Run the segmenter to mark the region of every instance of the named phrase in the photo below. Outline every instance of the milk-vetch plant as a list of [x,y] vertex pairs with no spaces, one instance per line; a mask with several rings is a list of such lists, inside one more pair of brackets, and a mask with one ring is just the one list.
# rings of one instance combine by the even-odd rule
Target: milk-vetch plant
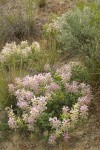
[[72,67],[78,64],[73,62],[66,65],[52,73],[50,72],[46,73],[42,73],[32,76],[26,76],[23,78],[15,78],[14,82],[13,83],[8,85],[10,94],[15,97],[14,103],[15,104],[10,107],[12,108],[7,108],[8,112],[8,124],[11,129],[19,129],[23,130],[24,127],[30,132],[41,137],[41,135],[47,139],[50,144],[56,144],[57,141],[62,138],[62,139],[67,140],[69,137],[71,130],[75,128],[80,122],[88,117],[88,107],[92,98],[91,91],[91,87],[88,85],[84,83],[80,83],[76,81],[72,81],[70,80],[72,75]]
[[[6,44],[3,48],[0,54],[0,66],[4,69],[9,71],[12,70],[17,70],[15,69],[19,70],[28,69],[26,70],[34,69],[38,63],[41,67],[41,69],[42,69],[44,65],[46,60],[45,59],[45,55],[43,55],[44,53],[41,49],[41,48],[38,42],[35,42],[35,41],[31,44],[30,45],[27,41],[23,41],[19,44],[14,43],[16,42],[8,43],[6,43]],[[41,61],[41,65],[40,62],[40,61]],[[43,60],[43,65],[42,63]],[[42,62],[41,60],[42,59]]]

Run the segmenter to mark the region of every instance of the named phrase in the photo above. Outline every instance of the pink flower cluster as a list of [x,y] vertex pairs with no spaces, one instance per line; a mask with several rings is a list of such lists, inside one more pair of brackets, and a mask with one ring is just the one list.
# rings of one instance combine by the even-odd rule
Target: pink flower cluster
[[72,73],[71,75],[71,69],[72,69],[70,64],[66,65],[65,65],[59,69],[57,69],[56,73],[60,75],[64,83],[65,82],[66,84],[66,81],[69,81],[71,77]]
[[13,84],[8,85],[9,87],[9,92],[16,97],[17,102],[17,106],[21,109],[22,114],[19,118],[19,116],[15,116],[12,109],[11,108],[8,112],[8,116],[9,118],[8,123],[9,127],[14,129],[19,127],[18,123],[18,119],[20,122],[21,120],[27,125],[28,129],[33,131],[34,130],[34,126],[38,118],[39,117],[40,117],[45,113],[48,108],[47,109],[47,104],[50,99],[51,96],[52,98],[52,94],[57,90],[62,90],[62,85],[63,83],[64,92],[69,92],[69,94],[73,95],[77,94],[77,92],[81,93],[82,96],[78,98],[77,102],[70,109],[67,105],[62,107],[61,119],[57,118],[56,116],[51,118],[48,120],[52,128],[52,131],[49,138],[49,143],[51,144],[55,144],[57,139],[61,137],[63,137],[64,140],[68,140],[69,138],[70,129],[74,129],[74,128],[78,123],[81,119],[86,119],[88,115],[89,105],[92,99],[91,88],[90,86],[84,83],[79,83],[75,81],[71,82],[70,83],[70,79],[72,74],[72,67],[78,63],[69,63],[68,65],[64,65],[61,69],[57,69],[55,74],[59,75],[61,78],[61,80],[58,85],[58,83],[56,83],[51,73],[41,73],[37,75],[31,76],[27,76],[21,79],[22,78],[17,78],[15,79]]
[[51,135],[49,139],[49,143],[51,144],[55,144],[58,137],[62,136],[64,140],[68,140],[70,137],[69,133],[70,129],[74,129],[74,127],[79,123],[77,122],[81,119],[86,119],[88,115],[88,111],[89,109],[88,107],[91,101],[91,100],[93,97],[91,93],[91,89],[90,85],[88,85],[84,83],[79,83],[75,81],[71,82],[73,83],[68,83],[69,79],[70,80],[69,76],[62,76],[65,75],[63,72],[66,72],[67,75],[67,67],[69,68],[70,68],[69,71],[70,70],[68,74],[70,74],[70,78],[71,76],[71,69],[69,66],[65,67],[65,68],[58,69],[57,72],[58,73],[59,73],[64,80],[62,80],[62,82],[65,81],[67,82],[64,82],[65,88],[67,91],[67,92],[74,93],[74,94],[78,92],[80,92],[82,95],[82,97],[79,97],[77,103],[76,102],[70,110],[68,106],[63,106],[62,110],[62,114],[63,120],[61,121],[56,118],[58,117],[50,118],[49,120],[52,126],[55,130]]
[[87,119],[88,113],[88,106],[92,98],[91,94],[90,96],[88,95],[87,97],[87,95],[84,97],[79,98],[78,102],[74,104],[72,108],[70,109],[69,110],[68,106],[63,106],[62,111],[63,120],[61,122],[58,118],[57,120],[57,117],[51,118],[49,118],[50,123],[55,130],[54,132],[53,130],[53,132],[49,138],[49,143],[52,144],[56,144],[56,140],[61,136],[62,136],[64,140],[68,140],[70,137],[69,133],[70,134],[69,130],[70,132],[70,129],[74,129],[80,119]]
[[66,86],[66,88],[69,92],[74,93],[78,92],[79,86],[78,88],[78,83],[75,81],[74,80],[71,84],[67,83]]
[[54,129],[55,127],[55,129],[60,127],[61,123],[61,121],[56,118],[58,117],[53,117],[55,118],[49,118],[49,120],[51,124],[53,127]]
[[65,114],[67,114],[69,110],[68,106],[63,106],[62,110],[63,114],[67,115]]
[[[49,93],[53,93],[55,91],[60,89],[60,86],[56,83],[53,81],[53,77],[52,77],[51,73],[40,73],[40,74],[32,76],[27,76],[21,79],[22,78],[16,78],[14,82],[14,84],[10,84],[8,85],[9,89],[9,92],[16,97],[17,103],[17,107],[19,107],[23,112],[22,116],[22,120],[26,123],[29,129],[29,130],[33,130],[34,128],[33,129],[34,124],[39,116],[41,116],[46,109],[47,109],[46,106],[47,102],[50,97],[51,94]],[[9,119],[14,121],[13,114]],[[12,128],[12,126],[8,121],[9,126]],[[9,115],[12,111],[10,108],[11,112],[9,110]],[[11,118],[12,116],[12,120]]]
[[36,97],[38,98],[33,97],[35,98],[30,101],[32,101],[32,105],[29,109],[29,114],[27,120],[25,118],[25,120],[27,123],[30,130],[31,130],[33,126],[36,121],[36,119],[40,116],[41,116],[42,113],[46,110],[47,98],[42,96],[40,97]]
[[53,136],[52,134],[49,138],[48,143],[54,145],[56,144],[56,140],[57,138],[55,134]]
[[53,117],[55,118],[49,118],[50,123],[55,130],[55,132],[54,132],[50,135],[49,140],[49,142],[48,140],[49,144],[56,144],[57,137],[58,139],[62,134],[64,139],[64,140],[69,138],[67,138],[68,135],[68,137],[70,136],[66,133],[68,133],[68,129],[70,128],[70,120],[69,119],[65,119],[64,117],[63,121],[61,121],[58,119],[56,118],[58,117]]
[[9,109],[8,112],[8,118],[9,116],[8,124],[10,127],[10,128],[14,129],[18,128],[16,118],[14,114],[12,109]]
[[56,72],[58,74],[61,76],[63,83],[65,83],[69,81],[70,81],[72,74],[72,68],[77,65],[80,65],[80,62],[71,62],[68,64],[66,64],[62,66],[62,67],[57,69]]

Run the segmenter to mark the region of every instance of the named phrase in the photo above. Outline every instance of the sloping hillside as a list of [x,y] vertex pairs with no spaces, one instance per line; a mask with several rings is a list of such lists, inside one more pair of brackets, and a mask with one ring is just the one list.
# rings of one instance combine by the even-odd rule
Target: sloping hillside
[[[7,141],[6,138],[4,141],[0,142],[0,150],[43,150],[100,150],[100,96],[97,92],[97,95],[94,96],[94,99],[90,107],[89,117],[88,121],[87,121],[74,130],[67,142],[54,147],[50,146],[44,145],[40,142],[37,141],[32,138],[31,139],[27,139],[25,136],[21,137],[18,132],[16,132],[13,134],[7,137]],[[64,13],[68,10],[73,8],[77,1],[78,0],[70,0],[72,1],[66,0],[47,0],[47,2],[45,6],[37,10],[36,22],[35,24],[34,35],[36,36],[32,37],[29,37],[28,40],[32,41],[33,39],[33,38],[38,41],[44,46],[46,45],[45,42],[46,42],[44,37],[43,34],[43,25],[49,21],[50,15],[52,15],[54,13],[58,15],[60,15]],[[66,62],[62,62],[62,58],[60,63],[64,63]],[[4,136],[2,132],[0,136]],[[7,4],[3,4],[2,7],[5,5]],[[18,39],[15,40],[18,41]]]

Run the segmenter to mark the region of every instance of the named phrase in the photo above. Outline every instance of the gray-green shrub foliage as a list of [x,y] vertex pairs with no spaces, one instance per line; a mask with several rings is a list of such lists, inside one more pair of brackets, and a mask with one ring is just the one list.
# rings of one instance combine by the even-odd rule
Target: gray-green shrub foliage
[[61,30],[60,34],[58,36],[58,40],[61,44],[62,46],[62,50],[63,50],[70,53],[71,54],[76,54],[82,50],[83,52],[83,48],[85,52],[89,52],[88,51],[91,46],[92,41],[94,41],[99,37],[99,33],[98,22],[97,20],[99,16],[98,15],[96,11],[91,11],[91,8],[85,6],[82,10],[78,8],[73,9],[75,10],[70,10],[64,15],[64,19]]
[[64,20],[62,24],[61,30],[57,38],[58,39],[58,43],[60,43],[62,51],[64,51],[71,55],[72,56],[79,54],[82,59],[86,65],[91,76],[93,80],[90,81],[94,83],[92,84],[100,85],[100,5],[97,5],[100,3],[93,3],[86,5],[83,4],[85,3],[81,3],[73,10],[69,10],[64,16]]

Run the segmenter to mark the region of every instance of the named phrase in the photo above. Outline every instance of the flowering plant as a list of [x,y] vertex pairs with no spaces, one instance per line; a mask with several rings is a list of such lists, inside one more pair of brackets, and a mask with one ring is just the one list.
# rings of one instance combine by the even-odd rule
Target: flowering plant
[[51,72],[47,73],[42,73],[32,76],[27,76],[21,79],[22,78],[16,78],[13,83],[14,84],[9,84],[9,90],[10,94],[14,96],[16,98],[14,106],[10,108],[8,108],[8,124],[10,128],[15,129],[19,129],[25,126],[29,131],[35,134],[41,135],[48,138],[48,142],[51,144],[56,144],[57,140],[62,138],[65,140],[69,139],[70,132],[80,121],[87,118],[88,114],[88,107],[90,102],[92,98],[91,89],[90,85],[88,85],[84,83],[80,83],[75,81],[71,81],[72,71],[73,65],[74,67],[77,63],[72,62],[67,65],[65,65],[59,69],[52,73]]
[[23,41],[19,44],[14,43],[16,42],[8,43],[6,44],[0,53],[0,65],[3,69],[4,67],[6,72],[7,69],[8,71],[12,70],[16,71],[14,70],[25,70],[29,69],[28,71],[33,68],[36,69],[36,66],[38,71],[39,67],[42,68],[44,67],[45,61],[45,56],[43,50],[41,48],[39,43],[35,41],[32,44],[28,45],[30,44],[26,41]]
[[63,15],[59,17],[54,15],[54,16],[51,17],[49,22],[47,23],[43,26],[44,32],[47,36],[53,36],[54,37],[60,32],[63,20],[64,13]]

